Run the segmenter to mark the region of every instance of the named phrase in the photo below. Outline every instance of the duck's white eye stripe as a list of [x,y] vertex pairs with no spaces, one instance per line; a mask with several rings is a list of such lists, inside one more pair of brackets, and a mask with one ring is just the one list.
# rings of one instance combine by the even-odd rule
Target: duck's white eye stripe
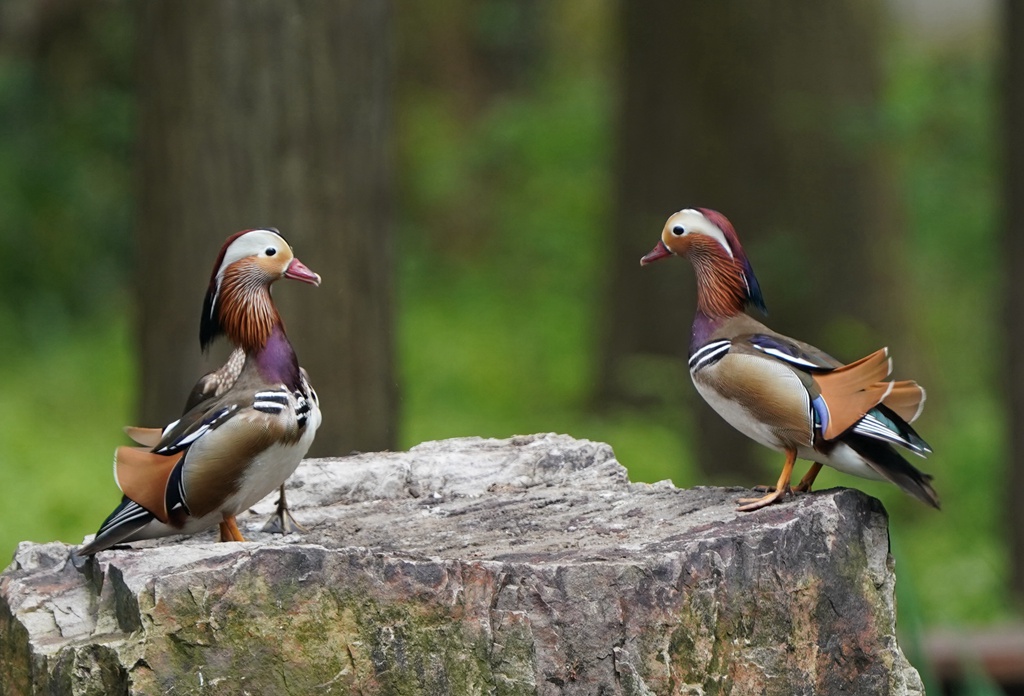
[[673,226],[672,231],[678,236],[677,229],[682,229],[684,234],[703,234],[716,240],[730,257],[734,257],[734,253],[723,231],[703,214],[699,210],[691,209],[684,209],[675,214],[681,220]]
[[[256,229],[243,234],[236,239],[225,249],[222,263],[217,272],[217,276],[221,277],[225,269],[232,264],[244,258],[264,254],[272,256],[279,252],[283,245],[287,246],[279,232],[269,229]],[[272,248],[273,253],[269,253]]]

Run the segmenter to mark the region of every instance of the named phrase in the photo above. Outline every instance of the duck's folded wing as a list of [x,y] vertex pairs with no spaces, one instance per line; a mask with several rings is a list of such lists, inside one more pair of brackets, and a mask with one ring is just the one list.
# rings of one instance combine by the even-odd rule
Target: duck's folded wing
[[[204,407],[200,414],[212,405],[213,400],[221,397],[235,384],[245,362],[245,352],[236,348],[222,367],[203,376],[195,384],[187,400],[183,415],[196,411],[197,407]],[[139,445],[153,449],[158,447],[166,434],[172,429],[180,425],[182,421],[178,420],[170,424],[163,429],[131,426],[124,426],[125,434]]]
[[810,375],[814,380],[809,389],[818,421],[825,439],[834,439],[852,427],[859,433],[906,447],[920,456],[932,450],[909,425],[921,414],[926,397],[926,391],[912,380],[884,382],[892,369],[887,349],[880,350],[854,363],[843,365],[827,354],[814,347],[778,334],[752,334],[741,338],[748,347],[787,364],[792,368]]
[[233,416],[241,407],[241,403],[233,402],[215,406],[207,410],[197,408],[185,414],[182,418],[168,426],[164,431],[161,440],[153,449],[156,454],[169,455],[186,449],[210,431],[219,427]]
[[286,447],[294,442],[285,419],[278,415],[259,411],[253,407],[240,410],[220,426],[201,437],[188,450],[182,473],[182,484],[191,514],[199,518],[216,509],[226,499],[240,488],[252,463],[274,445]]
[[[159,441],[152,448],[120,447],[115,452],[114,473],[117,484],[125,496],[146,510],[163,523],[172,524],[172,515],[177,518],[188,511],[183,480],[184,455],[196,442],[228,421],[239,409],[239,403],[217,406],[207,411],[197,408],[165,428]],[[139,443],[148,446],[154,436],[154,429],[126,428],[126,432]]]
[[809,344],[778,334],[759,333],[737,337],[733,343],[744,343],[763,354],[782,361],[799,370],[811,372],[829,371],[840,367],[842,363],[826,353]]

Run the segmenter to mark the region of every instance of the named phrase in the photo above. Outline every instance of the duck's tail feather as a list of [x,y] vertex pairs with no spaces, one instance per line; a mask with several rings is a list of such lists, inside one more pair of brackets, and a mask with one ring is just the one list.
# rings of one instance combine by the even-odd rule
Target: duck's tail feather
[[876,471],[885,478],[898,486],[904,491],[936,509],[941,509],[938,495],[930,483],[931,477],[918,470],[899,454],[894,447],[886,442],[870,437],[853,434],[844,439],[845,443],[857,452]]
[[120,542],[127,540],[134,534],[156,519],[150,512],[124,495],[122,501],[103,523],[92,541],[75,551],[77,556],[88,556],[111,547]]

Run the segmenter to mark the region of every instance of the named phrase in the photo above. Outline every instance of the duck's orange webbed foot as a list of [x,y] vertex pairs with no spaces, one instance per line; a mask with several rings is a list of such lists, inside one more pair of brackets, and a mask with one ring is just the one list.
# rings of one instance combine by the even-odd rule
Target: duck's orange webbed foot
[[736,509],[742,512],[750,512],[767,506],[780,501],[790,490],[790,482],[793,468],[796,458],[796,450],[786,450],[786,461],[778,481],[773,490],[763,497],[757,498],[743,498],[738,500],[741,506]]
[[789,487],[782,489],[776,488],[766,495],[760,498],[740,498],[737,502],[741,504],[736,510],[743,512],[750,512],[767,506],[780,501],[789,491]]

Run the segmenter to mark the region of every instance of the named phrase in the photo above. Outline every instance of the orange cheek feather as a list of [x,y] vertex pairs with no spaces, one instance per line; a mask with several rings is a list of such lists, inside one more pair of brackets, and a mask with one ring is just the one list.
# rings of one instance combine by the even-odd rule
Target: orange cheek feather
[[694,235],[687,235],[680,237],[672,234],[667,230],[663,232],[662,239],[663,244],[674,254],[680,256],[685,256],[691,251],[691,247],[694,239]]
[[271,278],[276,279],[282,277],[293,257],[293,255],[282,250],[272,257],[259,257],[253,259],[254,264],[258,267]]

